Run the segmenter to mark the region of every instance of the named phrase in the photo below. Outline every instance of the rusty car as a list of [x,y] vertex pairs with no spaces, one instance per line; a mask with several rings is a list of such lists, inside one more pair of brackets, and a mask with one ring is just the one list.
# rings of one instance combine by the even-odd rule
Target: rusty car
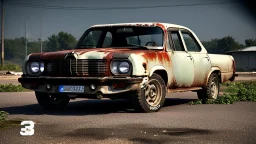
[[130,99],[136,111],[147,112],[158,112],[164,104],[167,93],[191,91],[196,92],[200,99],[215,99],[218,97],[220,84],[227,81],[233,81],[235,78],[235,62],[232,56],[226,55],[209,54],[194,32],[188,28],[184,26],[174,24],[155,22],[149,22],[147,23],[130,23],[108,24],[96,25],[92,26],[85,31],[73,49],[53,52],[33,53],[26,56],[22,67],[23,71],[23,75],[18,79],[23,87],[35,91],[35,95],[39,104],[45,109],[62,108],[68,104],[70,99],[81,98],[92,98],[99,99],[103,98],[118,99]]

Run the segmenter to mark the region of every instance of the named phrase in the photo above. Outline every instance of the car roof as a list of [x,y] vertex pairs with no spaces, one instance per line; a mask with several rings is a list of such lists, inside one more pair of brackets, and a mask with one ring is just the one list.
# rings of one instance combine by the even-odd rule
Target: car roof
[[91,26],[91,28],[96,27],[104,27],[119,26],[153,26],[162,25],[167,28],[181,28],[188,29],[187,27],[175,24],[166,23],[156,22],[138,22],[134,23],[121,23],[105,24],[100,24]]

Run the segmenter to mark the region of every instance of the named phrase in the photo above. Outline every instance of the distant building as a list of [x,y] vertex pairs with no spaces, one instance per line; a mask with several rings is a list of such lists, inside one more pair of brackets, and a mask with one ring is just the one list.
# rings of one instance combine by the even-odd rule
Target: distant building
[[256,71],[256,46],[250,46],[252,47],[247,47],[242,49],[226,52],[229,54],[233,56],[235,60],[236,64],[236,71],[240,72],[245,71],[251,72],[252,71]]

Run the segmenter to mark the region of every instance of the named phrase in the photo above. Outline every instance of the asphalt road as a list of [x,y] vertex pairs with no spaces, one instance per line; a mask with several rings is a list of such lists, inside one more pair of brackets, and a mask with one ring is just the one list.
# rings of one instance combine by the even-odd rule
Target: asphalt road
[[256,143],[256,103],[252,102],[238,102],[231,105],[189,105],[188,102],[196,98],[196,94],[191,92],[173,94],[168,96],[164,107],[158,113],[135,113],[132,108],[129,102],[124,100],[113,101],[109,100],[92,100],[80,99],[71,101],[66,109],[62,110],[57,110],[49,112],[45,111],[38,105],[32,92],[24,93],[0,93],[0,110],[4,110],[10,113],[9,119],[31,120],[35,122],[35,134],[32,136],[20,136],[19,132],[21,127],[17,125],[10,128],[0,129],[0,143],[82,143],[173,143],[243,143],[245,144]]

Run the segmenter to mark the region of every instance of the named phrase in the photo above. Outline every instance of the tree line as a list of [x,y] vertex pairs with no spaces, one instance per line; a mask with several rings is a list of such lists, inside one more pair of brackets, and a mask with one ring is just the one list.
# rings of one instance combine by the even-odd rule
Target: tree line
[[219,39],[213,39],[209,41],[202,41],[202,43],[206,49],[207,49],[208,53],[219,54],[225,54],[226,52],[236,50],[241,49],[245,47],[254,46],[256,46],[256,39],[246,39],[245,41],[245,45],[238,42],[232,37],[231,36],[227,36]]
[[[232,37],[230,36],[225,36],[227,37],[213,39],[209,41],[202,41],[202,43],[209,53],[218,54],[224,54],[228,51],[236,50],[239,49],[250,46],[256,46],[256,39],[246,39],[245,41],[245,45],[238,42]],[[48,52],[55,51],[72,49],[76,44],[77,42],[76,38],[71,34],[64,32],[59,32],[58,34],[54,34],[47,38],[47,40],[43,41],[43,52]],[[19,37],[21,38],[9,39],[5,39],[5,60],[13,61],[18,62],[22,62],[25,56],[25,40],[27,40],[23,37]],[[40,39],[37,40],[39,41],[28,41],[27,44],[27,48],[28,54],[31,53],[41,52],[40,43]]]

